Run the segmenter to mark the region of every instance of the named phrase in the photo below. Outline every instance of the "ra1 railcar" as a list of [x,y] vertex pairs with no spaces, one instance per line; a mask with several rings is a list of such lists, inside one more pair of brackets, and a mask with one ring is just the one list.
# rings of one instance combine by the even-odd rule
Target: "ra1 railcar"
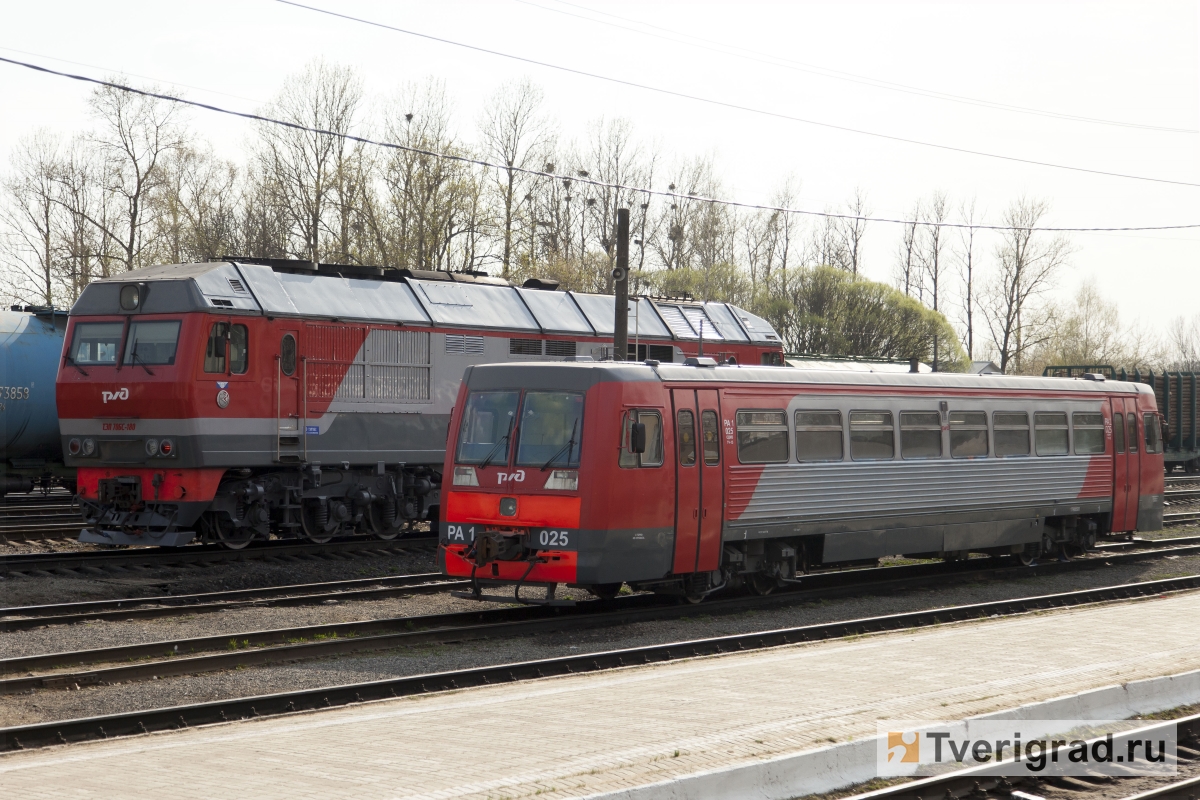
[[52,485],[74,486],[74,474],[63,465],[55,398],[55,382],[59,357],[62,351],[67,318],[66,311],[45,308],[13,306],[9,311],[0,311],[0,428],[4,432],[0,452],[0,494],[28,492],[36,489],[49,489]]
[[[542,281],[523,288],[480,274],[423,273],[282,261],[233,261],[151,267],[89,284],[72,310],[58,372],[57,397],[65,464],[78,469],[78,499],[90,524],[80,539],[97,543],[182,545],[197,537],[238,547],[273,534],[323,541],[354,531],[394,538],[414,520],[436,518],[448,422],[465,367],[482,362],[580,358],[612,346],[613,297],[556,291]],[[729,304],[642,300],[631,301],[635,352],[679,360],[701,349],[741,362],[781,363],[782,345],[768,323]]]
[[439,555],[445,574],[474,579],[477,595],[489,584],[581,585],[604,597],[624,584],[698,599],[719,588],[743,585],[765,593],[815,566],[859,562],[890,555],[959,559],[973,552],[1016,555],[1028,563],[1040,554],[1087,549],[1100,535],[1161,529],[1164,491],[1161,421],[1149,386],[1124,382],[974,375],[823,372],[718,366],[710,359],[692,359],[690,364],[623,363],[486,365],[469,368],[454,412],[444,475]]

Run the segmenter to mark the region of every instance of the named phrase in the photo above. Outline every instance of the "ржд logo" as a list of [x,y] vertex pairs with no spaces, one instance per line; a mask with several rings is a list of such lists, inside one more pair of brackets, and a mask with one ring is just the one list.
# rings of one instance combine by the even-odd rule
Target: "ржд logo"
[[111,400],[129,400],[129,389],[124,387],[114,392],[106,391],[102,391],[102,400],[105,405]]

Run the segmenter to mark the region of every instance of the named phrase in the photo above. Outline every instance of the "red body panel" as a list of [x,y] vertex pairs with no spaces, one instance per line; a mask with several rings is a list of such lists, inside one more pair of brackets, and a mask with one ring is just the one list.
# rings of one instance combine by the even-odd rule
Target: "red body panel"
[[[211,501],[226,470],[222,469],[193,469],[102,467],[98,468],[79,468],[78,473],[78,494],[85,499],[94,500],[98,497],[98,484],[101,479],[134,476],[140,478],[143,489],[143,501],[181,501],[188,502]],[[156,478],[160,481],[158,486],[153,486]]]

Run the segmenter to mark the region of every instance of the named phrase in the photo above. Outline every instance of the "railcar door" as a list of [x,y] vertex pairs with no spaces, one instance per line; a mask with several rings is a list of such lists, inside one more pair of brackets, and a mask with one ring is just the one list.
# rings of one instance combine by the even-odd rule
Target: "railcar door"
[[1126,510],[1129,497],[1128,462],[1126,439],[1126,416],[1124,410],[1124,401],[1121,397],[1111,400],[1112,410],[1112,435],[1114,455],[1112,530],[1116,532],[1125,531]]
[[696,567],[700,530],[701,470],[698,464],[697,430],[698,422],[695,390],[672,390],[674,412],[676,492],[674,572],[678,574],[693,573]]
[[696,571],[711,571],[719,568],[721,551],[723,515],[723,473],[720,461],[721,449],[719,396],[717,390],[697,390],[697,404],[699,415],[700,526]]
[[305,432],[302,428],[302,367],[299,352],[299,330],[285,330],[280,333],[279,352],[277,356],[276,404],[278,428],[277,447],[277,461],[298,461],[303,453],[302,444]]
[[1137,398],[1125,398],[1127,465],[1127,494],[1125,524],[1124,530],[1133,531],[1137,526],[1138,502],[1140,494],[1142,431],[1137,408]]

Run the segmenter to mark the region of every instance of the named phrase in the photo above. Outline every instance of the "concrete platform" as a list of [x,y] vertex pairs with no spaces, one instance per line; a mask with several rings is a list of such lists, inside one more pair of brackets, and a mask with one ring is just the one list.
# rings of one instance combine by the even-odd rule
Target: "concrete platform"
[[622,790],[720,768],[742,765],[874,735],[876,719],[956,719],[1125,682],[1200,669],[1200,592],[1157,599],[1019,616],[821,643],[359,705],[341,709],[0,756],[0,789],[6,798],[327,798],[574,797]]

